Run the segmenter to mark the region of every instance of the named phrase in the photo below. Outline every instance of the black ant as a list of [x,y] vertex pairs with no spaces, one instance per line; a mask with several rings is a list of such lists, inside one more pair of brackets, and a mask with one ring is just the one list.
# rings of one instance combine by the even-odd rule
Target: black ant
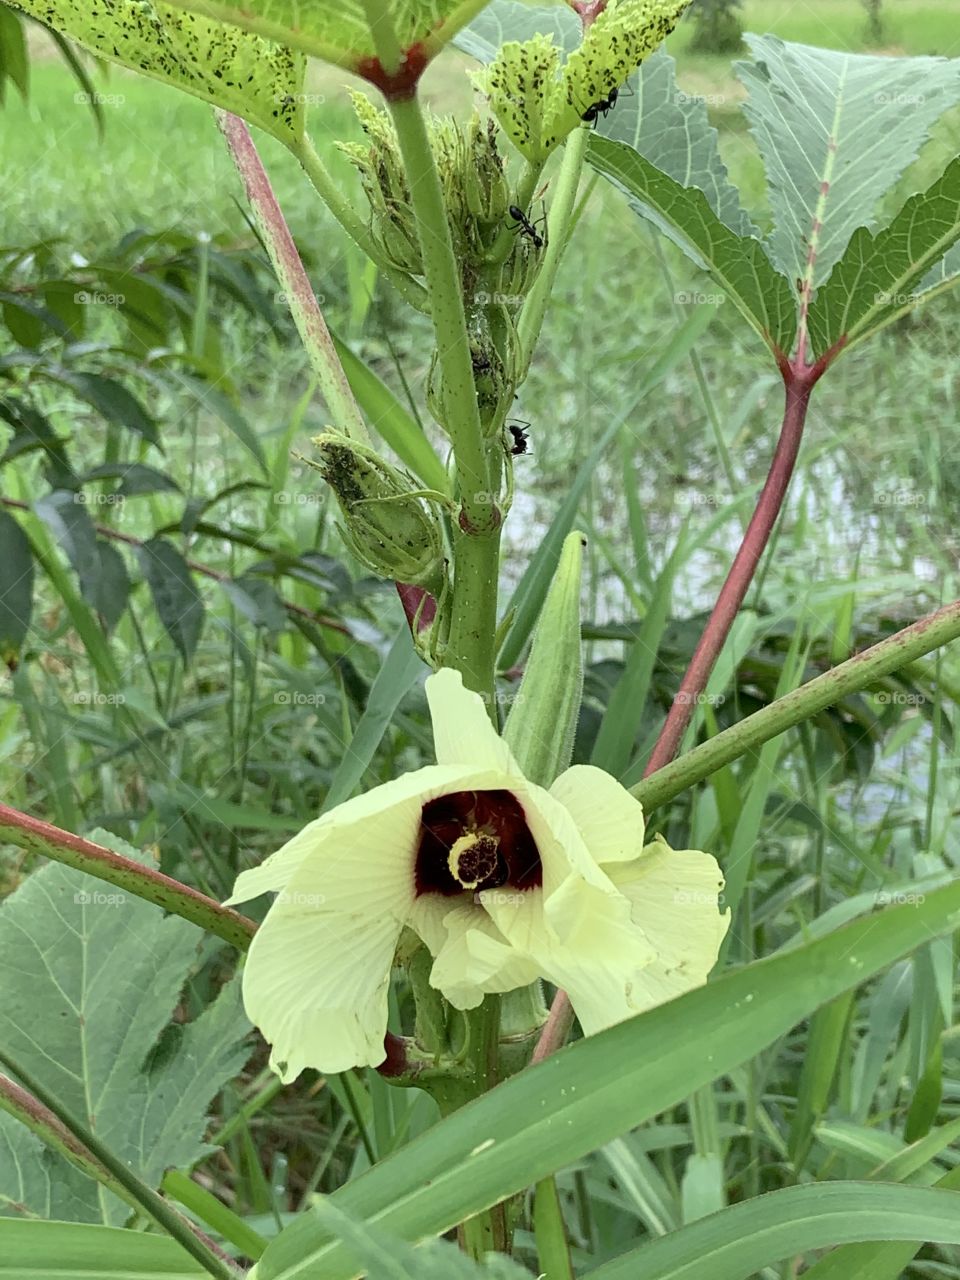
[[596,123],[599,116],[605,117],[615,107],[619,94],[618,89],[613,87],[605,97],[587,107],[581,114],[581,119],[588,123]]
[[601,97],[598,101],[587,107],[581,114],[581,118],[585,123],[595,124],[600,116],[606,117],[614,108],[622,92],[627,92],[627,96],[633,96],[633,91],[626,83],[620,90],[616,86],[610,90],[605,97]]
[[517,422],[506,424],[513,439],[513,443],[510,452],[515,456],[524,454],[528,452],[528,434],[529,422],[518,420]]
[[537,228],[541,222],[545,222],[545,215],[536,223],[532,223],[524,212],[517,205],[511,205],[507,211],[514,220],[509,229],[514,230],[519,230],[522,235],[528,236],[536,249],[542,249],[545,243],[545,235],[541,235]]

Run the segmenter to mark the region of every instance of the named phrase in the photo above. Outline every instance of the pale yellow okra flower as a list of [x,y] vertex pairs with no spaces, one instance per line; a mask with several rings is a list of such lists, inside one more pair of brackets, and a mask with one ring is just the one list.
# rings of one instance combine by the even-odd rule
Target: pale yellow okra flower
[[404,926],[416,932],[434,957],[429,981],[458,1010],[475,1008],[487,993],[503,993],[543,977],[567,991],[585,1034],[593,1033],[703,984],[715,962],[730,918],[717,907],[723,878],[715,858],[701,851],[674,851],[661,840],[645,846],[642,807],[616,779],[594,766],[573,765],[547,789],[529,782],[491,723],[479,696],[464,688],[459,673],[444,669],[426,679],[438,763],[400,777],[338,806],[309,825],[259,866],[240,874],[229,903],[246,901],[268,891],[278,894],[252,944],[242,978],[246,1012],[272,1046],[271,1065],[289,1082],[308,1066],[330,1073],[383,1062],[391,965]]

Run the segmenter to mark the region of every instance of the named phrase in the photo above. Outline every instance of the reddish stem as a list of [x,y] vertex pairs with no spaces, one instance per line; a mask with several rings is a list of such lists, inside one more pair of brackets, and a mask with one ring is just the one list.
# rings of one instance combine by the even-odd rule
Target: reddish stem
[[[812,390],[835,354],[833,350],[813,365],[806,366],[803,341],[793,362],[784,359],[780,365],[785,385],[785,408],[781,431],[768,475],[749,525],[644,772],[645,778],[672,760],[739,611],[782,508],[800,448]],[[558,991],[532,1058],[535,1064],[563,1045],[574,1015],[565,991]]]
[[0,842],[10,842],[103,880],[161,907],[192,922],[224,939],[242,951],[247,949],[257,926],[254,922],[194,889],[150,867],[118,854],[104,847],[0,803]]
[[573,1021],[573,1010],[568,995],[560,989],[552,1002],[548,1017],[531,1057],[531,1065],[535,1065],[563,1046]]
[[645,778],[670,762],[675,755],[749,588],[782,508],[800,448],[812,389],[825,369],[825,362],[820,361],[816,365],[800,368],[794,363],[782,365],[786,397],[782,428],[768,475],[749,525],[644,771]]

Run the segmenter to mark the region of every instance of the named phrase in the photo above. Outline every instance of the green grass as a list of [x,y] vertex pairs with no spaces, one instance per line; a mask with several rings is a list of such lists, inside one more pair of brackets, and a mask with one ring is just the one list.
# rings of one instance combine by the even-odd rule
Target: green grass
[[[325,651],[297,630],[276,637],[250,627],[214,581],[199,584],[209,613],[203,642],[189,671],[177,661],[141,585],[111,642],[129,704],[82,703],[94,680],[57,593],[42,579],[35,651],[0,693],[0,756],[10,801],[56,822],[106,826],[162,849],[164,867],[221,894],[237,865],[276,846],[282,829],[314,817],[399,617],[390,592],[349,599],[340,578],[327,592],[286,580],[293,602],[342,612],[362,634],[356,644],[330,636]],[[960,299],[950,294],[844,361],[821,387],[764,592],[747,675],[715,712],[721,721],[751,709],[809,650],[808,676],[881,630],[960,594],[955,510],[960,499],[960,413],[955,351]],[[746,922],[730,954],[736,962],[774,951],[829,907],[837,911],[881,886],[953,872],[960,764],[953,732],[958,659],[948,653],[940,669],[922,664],[897,691],[924,701],[899,705],[872,695],[788,740],[662,815],[668,837],[719,850],[748,873]],[[684,529],[701,543],[681,558],[640,738],[654,730],[700,625],[696,621],[728,566],[744,509],[735,499],[764,476],[780,418],[782,391],[762,349],[731,309],[722,308],[699,345],[630,416],[622,447],[601,464],[580,514],[590,538],[585,611],[591,622],[632,622],[654,598],[644,574],[658,571]],[[62,252],[97,258],[135,225],[251,243],[237,181],[206,106],[128,75],[110,74],[103,140],[63,66],[49,59],[34,66],[31,104],[7,101],[0,134],[0,245],[58,238]],[[577,233],[517,415],[531,421],[531,455],[518,460],[518,499],[507,525],[505,575],[513,582],[539,544],[583,457],[690,313],[676,294],[710,287],[610,191],[598,187]],[[808,1029],[799,1028],[767,1055],[560,1180],[581,1262],[599,1260],[587,1243],[621,1248],[685,1213],[687,1155],[723,1149],[723,1192],[731,1201],[795,1181],[864,1175],[871,1162],[824,1127],[795,1169],[783,1144],[792,1131],[820,1121],[808,1092]],[[235,1139],[227,1162],[203,1167],[222,1197],[272,1232],[273,1185],[283,1210],[298,1207],[358,1169],[357,1115],[378,1144],[406,1109],[376,1076],[356,1080],[360,1109],[311,1080],[271,1102],[265,1078],[250,1074],[228,1105],[269,1103]],[[915,1090],[918,1048],[939,1033],[930,1010],[950,977],[941,954],[910,968],[914,999],[892,1023],[884,1018],[903,988],[868,987],[831,1047],[826,1119],[863,1125],[856,1139],[902,1141]],[[424,328],[383,297],[367,312],[364,281],[292,159],[274,142],[259,140],[272,176],[332,318],[402,395],[393,352],[419,403],[431,347]],[[306,362],[291,335],[218,301],[210,319],[222,337],[223,361],[275,466],[286,459],[286,432],[301,450],[326,419],[319,401],[294,418],[309,381]],[[170,396],[157,400],[166,453],[144,452],[198,499],[255,476],[248,457],[216,419]],[[736,108],[741,96],[729,59],[689,55],[689,24],[670,40],[686,89],[721,99],[712,109],[728,160],[751,208],[764,209],[755,153]],[[320,503],[277,505],[271,492],[251,489],[225,496],[210,517],[288,551],[315,548],[342,560],[341,546]],[[837,48],[861,48],[866,14],[853,0],[746,4],[747,29]],[[889,1],[888,52],[947,53],[958,6]],[[375,782],[430,757],[422,697],[407,698],[366,779]],[[625,645],[602,638],[589,644],[585,730],[591,730],[620,672]],[[338,74],[317,72],[315,86],[329,97],[311,126],[333,164],[332,139],[353,129]],[[180,519],[183,499],[161,495],[128,503],[121,532],[142,536]],[[237,573],[259,557],[224,538],[173,539],[220,572]],[[944,1038],[942,1124],[956,1116],[960,1093],[959,1041],[951,1025]],[[58,422],[91,465],[116,444],[60,406]],[[430,73],[436,104],[465,102],[464,61],[454,56]],[[960,1277],[956,1251],[927,1249],[908,1280]],[[960,149],[960,125],[948,119],[909,182]],[[3,471],[9,495],[31,497],[45,488],[36,460]],[[312,499],[314,477],[294,464],[287,487]],[[718,507],[730,516],[709,539],[702,532]],[[733,458],[726,474],[711,418]],[[884,499],[907,489],[917,500],[904,506]],[[625,483],[637,497],[631,513],[622,499]],[[791,1280],[787,1266],[763,1280]]]

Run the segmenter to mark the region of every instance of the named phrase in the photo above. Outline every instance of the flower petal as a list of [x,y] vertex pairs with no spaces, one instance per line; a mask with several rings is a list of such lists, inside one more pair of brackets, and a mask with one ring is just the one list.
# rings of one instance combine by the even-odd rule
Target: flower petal
[[631,918],[651,941],[658,958],[637,978],[634,999],[640,1009],[650,1008],[705,983],[717,957],[730,923],[730,911],[720,912],[717,899],[725,883],[719,865],[711,855],[695,850],[675,851],[658,838],[636,862],[609,867],[610,877],[631,903]]
[[364,815],[353,801],[330,812],[329,820],[348,809],[355,816],[349,823],[333,820],[312,823],[308,849],[300,851],[296,870],[287,870],[280,893],[254,938],[242,976],[246,1013],[273,1046],[271,1062],[289,1082],[307,1065],[331,1073],[362,1065],[378,1065],[384,1058],[383,1042],[387,1024],[387,994],[392,960],[399,935],[415,902],[414,859],[423,803],[449,790],[483,788],[499,776],[456,768],[430,767],[371,792],[365,799],[377,798]]
[[438,795],[476,785],[478,771],[457,767],[427,766],[379,786],[364,794],[344,802],[307,825],[288,842],[258,865],[241,873],[225,906],[247,901],[269,891],[280,892],[309,855],[319,849],[332,827],[344,827],[366,819],[420,796],[423,802]]
[[512,790],[521,804],[527,824],[539,850],[543,871],[543,889],[548,898],[572,875],[609,893],[614,893],[612,884],[588,848],[569,810],[550,793],[536,784],[526,783],[513,785]]
[[[429,980],[455,1008],[465,1010],[477,1007],[486,994],[510,991],[530,984],[539,977],[539,969],[532,959],[511,947],[482,907],[472,898],[447,910],[442,921],[446,939],[437,952]],[[503,893],[496,890],[486,893]]]
[[474,768],[496,770],[513,778],[522,777],[522,773],[509,748],[497,732],[479,695],[465,688],[460,673],[444,667],[426,679],[425,686],[432,718],[436,757],[438,765],[468,765]]
[[592,765],[576,765],[565,771],[550,787],[550,795],[568,810],[593,858],[600,864],[630,860],[640,856],[644,846],[644,821],[642,805],[613,776]]
[[572,876],[552,898],[539,889],[506,896],[502,891],[483,891],[480,896],[501,932],[518,951],[529,956],[541,975],[567,991],[586,1034],[592,1033],[636,1013],[631,996],[636,975],[655,959],[655,952],[641,930],[631,920],[630,903],[621,893],[606,891]]

